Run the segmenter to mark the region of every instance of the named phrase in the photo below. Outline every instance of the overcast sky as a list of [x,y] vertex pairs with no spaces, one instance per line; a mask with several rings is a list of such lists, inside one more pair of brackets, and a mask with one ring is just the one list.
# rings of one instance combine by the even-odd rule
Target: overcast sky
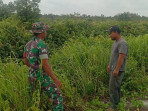
[[[81,14],[94,15],[99,15],[104,14],[106,16],[113,16],[118,13],[127,12],[138,13],[140,15],[148,16],[148,0],[41,0],[40,7],[41,13],[44,14],[48,14],[52,13],[53,14],[68,14],[72,13],[77,12]],[[8,3],[10,1],[15,1],[13,0],[3,0],[4,3]]]

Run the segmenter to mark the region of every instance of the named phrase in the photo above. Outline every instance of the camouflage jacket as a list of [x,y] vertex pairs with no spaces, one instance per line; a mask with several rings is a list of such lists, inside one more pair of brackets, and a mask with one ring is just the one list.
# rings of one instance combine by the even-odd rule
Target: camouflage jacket
[[42,40],[35,36],[32,40],[28,42],[24,48],[24,58],[27,58],[29,60],[30,68],[34,70],[37,70],[41,68],[41,59],[48,59],[48,56],[47,49],[46,45]]

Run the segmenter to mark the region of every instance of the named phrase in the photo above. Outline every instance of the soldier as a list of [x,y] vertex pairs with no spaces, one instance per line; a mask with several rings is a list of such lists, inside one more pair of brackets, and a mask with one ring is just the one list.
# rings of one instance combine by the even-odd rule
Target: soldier
[[24,59],[24,63],[29,67],[30,67],[29,74],[28,73],[28,78],[30,85],[31,89],[33,89],[34,85],[35,82],[36,84],[36,81],[39,81],[41,85],[41,91],[44,91],[48,96],[49,97],[53,99],[53,111],[63,111],[63,99],[61,94],[59,90],[60,89],[62,88],[62,84],[56,77],[53,73],[51,68],[48,62],[48,57],[46,44],[43,41],[43,40],[46,36],[46,31],[50,28],[47,26],[43,24],[45,23],[39,22],[32,24],[32,31],[34,35],[34,37],[28,42],[24,48],[24,56],[23,54]]

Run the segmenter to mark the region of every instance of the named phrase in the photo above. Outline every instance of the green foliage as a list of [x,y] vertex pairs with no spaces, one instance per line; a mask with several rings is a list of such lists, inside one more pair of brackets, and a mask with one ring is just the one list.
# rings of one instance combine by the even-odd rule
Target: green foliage
[[128,12],[123,12],[125,13],[118,14],[114,16],[114,18],[120,21],[124,21],[135,20],[140,20],[141,18],[141,16],[137,14]]
[[31,102],[32,102],[33,105],[30,107],[29,107],[27,111],[40,111],[39,107],[40,103],[40,90],[38,89],[39,90],[35,90],[32,96],[32,98],[33,98]]
[[80,38],[76,40],[77,41],[71,40],[71,41],[66,43],[62,50],[61,50],[53,55],[51,59],[51,63],[53,64],[53,69],[56,69],[56,72],[62,76],[64,74],[67,78],[66,80],[70,82],[71,86],[75,88],[75,91],[79,93],[81,96],[86,97],[91,95],[96,92],[100,93],[101,95],[103,90],[101,90],[97,88],[105,87],[105,83],[107,84],[108,82],[107,81],[108,77],[105,70],[108,64],[109,58],[110,48],[108,48],[109,44],[112,43],[108,40],[103,38],[100,39],[96,38],[97,39],[89,38],[87,39],[83,37]]
[[[20,66],[16,64],[12,61],[8,62],[10,63],[3,64],[0,60],[0,82],[1,86],[0,91],[0,110],[9,110],[13,109],[22,110],[26,110],[28,107],[30,102],[29,101],[30,97],[29,96],[29,91],[27,75],[26,74],[28,70],[27,69],[25,66]],[[10,60],[9,58],[8,61]]]
[[15,0],[14,3],[16,8],[17,14],[20,18],[22,22],[33,22],[39,19],[40,15],[40,11],[39,7],[38,3],[39,5],[40,0]]
[[[109,77],[106,71],[106,67],[108,66],[110,54],[111,45],[112,43],[110,39],[106,38],[89,38],[81,37],[75,40],[72,40],[71,38],[70,42],[66,42],[64,46],[57,52],[53,55],[52,56],[50,60],[55,73],[59,74],[59,78],[60,78],[64,86],[62,92],[63,90],[64,95],[67,95],[69,101],[73,101],[77,102],[78,101],[80,97],[89,98],[93,96],[100,95],[98,96],[104,97],[108,95],[108,81]],[[138,54],[137,51],[142,50],[147,47],[147,35],[142,37],[141,36],[137,37],[138,38],[132,37],[126,38],[128,42],[130,48],[129,52],[129,57],[127,63],[127,70],[124,77],[123,83],[122,90],[124,94],[131,95],[133,91],[134,92],[141,94],[147,88],[147,84],[148,78],[146,70],[147,64],[145,60],[147,56],[147,51],[140,51]],[[142,64],[143,69],[139,68],[139,60],[138,55],[144,56],[146,57],[140,58],[140,61],[143,61]],[[132,43],[138,44],[141,46],[136,49],[132,48],[134,44]],[[67,93],[66,90],[70,90]],[[122,104],[120,105],[124,107],[123,105]]]
[[47,97],[43,92],[41,97],[40,98],[41,93],[40,92],[40,87],[37,87],[39,88],[33,91],[35,92],[31,93],[31,92],[28,81],[28,69],[26,66],[19,64],[17,59],[7,58],[7,63],[2,63],[1,59],[0,62],[0,82],[1,86],[0,91],[0,111],[8,111],[12,110],[27,111],[40,111],[40,109],[42,109],[41,111],[43,111],[52,107],[48,97]]
[[127,102],[126,97],[122,98],[121,99],[119,105],[117,107],[118,110],[123,111],[127,111]]
[[42,18],[40,20],[44,22],[50,26],[50,29],[47,36],[46,41],[48,43],[48,47],[50,47],[50,51],[51,53],[56,49],[57,49],[62,46],[67,41],[72,38],[76,39],[80,37],[80,36],[89,37],[97,37],[101,36],[105,37],[109,37],[109,33],[106,32],[111,26],[116,25],[120,27],[122,32],[122,36],[128,36],[126,37],[134,36],[136,37],[140,35],[144,35],[148,33],[148,22],[146,21],[119,21],[121,22],[114,20],[104,20],[106,21],[96,20],[90,21],[89,19],[73,18],[54,19],[50,19]]
[[132,98],[131,103],[131,107],[134,108],[139,108],[143,106],[143,102],[141,100],[137,100],[134,98]]
[[[61,46],[62,47],[65,42],[70,40],[71,39],[76,39],[82,36],[87,37],[85,38],[94,37],[102,37],[106,38],[110,36],[109,35],[106,31],[107,30],[113,25],[117,25],[121,28],[122,32],[122,35],[125,36],[129,37],[136,36],[136,37],[140,35],[143,36],[143,35],[148,33],[148,22],[146,21],[139,21],[141,22],[135,21],[136,22],[131,21],[123,22],[125,21],[120,22],[112,20],[104,21],[97,21],[99,20],[92,21],[88,20],[90,19],[85,19],[83,20],[78,18],[74,19],[73,18],[67,19],[59,19],[61,20],[55,19],[52,20],[43,18],[41,20],[50,26],[50,29],[45,40],[49,49],[50,55],[52,55],[54,51],[58,50]],[[14,15],[9,18],[4,20],[0,22],[0,29],[1,27],[0,34],[0,47],[4,46],[3,47],[2,52],[0,52],[0,56],[1,55],[7,58],[10,54],[12,50],[18,58],[21,58],[23,53],[23,48],[26,43],[33,37],[31,33],[30,34],[28,30],[32,29],[31,28],[31,22],[34,19],[28,19],[31,20],[31,21],[23,23],[22,22],[16,15]],[[137,46],[133,41],[132,49],[134,47],[139,47],[139,43]],[[144,47],[141,51],[140,49],[139,52],[145,52]],[[141,55],[137,55],[137,58],[144,58],[139,56]]]
[[[108,66],[110,56],[112,41],[108,38],[104,38],[100,36],[96,38],[90,37],[88,38],[84,37],[80,37],[77,39],[70,39],[65,45],[52,55],[50,61],[55,74],[62,82],[63,86],[62,90],[62,94],[64,98],[64,107],[66,111],[77,110],[95,111],[99,110],[100,111],[107,110],[109,104],[101,99],[103,98],[105,99],[109,97],[108,92],[108,85],[109,77],[106,71],[106,67]],[[37,89],[33,94],[31,99],[29,93],[30,90],[27,78],[28,68],[21,64],[23,63],[18,64],[17,58],[15,62],[13,59],[6,59],[6,64],[0,62],[0,82],[1,86],[0,91],[0,110],[42,110],[51,109],[51,103],[45,95],[40,96],[40,91]],[[146,70],[147,62],[146,63],[147,57],[146,59],[148,52],[142,49],[147,47],[147,35],[143,36],[126,38],[130,47],[129,53],[129,57],[127,63],[127,70],[125,74],[123,82],[122,91],[125,94],[120,103],[118,107],[121,111],[126,110],[127,104],[127,99],[133,97],[133,98],[137,97],[142,94],[146,95],[146,89],[148,89],[147,85],[148,77]],[[131,100],[132,106],[137,108],[142,106],[141,102],[137,101]],[[135,50],[133,44],[140,44],[140,46],[137,46]],[[142,63],[139,62],[142,61]]]
[[40,16],[40,12],[39,5],[38,5],[40,1],[41,0],[16,0],[13,2],[9,2],[8,4],[4,4],[2,0],[0,0],[0,21],[11,16],[12,15],[17,15],[19,19],[23,22],[34,22],[39,20]]
[[[75,18],[67,19],[48,19],[42,18],[41,20],[50,26],[47,37],[45,40],[52,54],[50,60],[53,69],[58,78],[62,81],[63,85],[62,93],[64,98],[64,104],[65,110],[79,110],[98,111],[106,110],[109,104],[101,100],[103,98],[105,99],[110,96],[108,94],[108,83],[109,77],[107,73],[106,68],[108,65],[110,57],[112,41],[108,38],[109,34],[104,31],[109,29],[113,25],[117,25],[121,28],[123,37],[128,41],[129,47],[129,55],[127,63],[127,68],[124,76],[122,88],[123,95],[127,98],[122,98],[121,102],[117,108],[122,111],[126,110],[127,105],[126,100],[131,97],[136,98],[145,96],[148,91],[148,77],[147,73],[148,69],[148,35],[144,35],[148,33],[148,25],[147,21],[128,21],[124,22],[124,21],[119,22],[114,20],[103,21],[86,19]],[[51,103],[48,99],[44,94],[40,97],[40,92],[38,89],[33,93],[33,97],[30,99],[29,91],[29,87],[27,77],[27,73],[28,69],[22,65],[23,63],[18,64],[18,61],[11,61],[14,59],[4,59],[7,57],[12,56],[10,57],[22,58],[23,51],[24,45],[34,36],[26,29],[30,29],[32,19],[28,18],[29,22],[22,23],[22,19],[21,20],[15,15],[3,20],[0,23],[0,55],[2,60],[5,64],[0,61],[0,83],[2,87],[0,89],[0,110],[45,110],[51,108]],[[132,100],[132,104],[131,107],[135,107],[137,108],[142,106],[141,102]],[[31,1],[35,3],[38,1]],[[25,19],[23,21],[26,21],[26,17]]]
[[[146,90],[146,89],[148,82],[147,71],[148,61],[147,63],[148,59],[148,53],[147,44],[148,42],[147,35],[146,35],[141,37],[141,36],[135,39],[131,38],[133,37],[128,38],[130,50],[129,51],[129,57],[127,63],[127,68],[124,76],[124,80],[122,81],[124,81],[123,86],[122,86],[124,90],[122,91],[126,92],[131,91],[135,91],[139,93],[145,92]],[[130,95],[133,93],[129,93]]]
[[12,13],[15,11],[15,8],[13,3],[11,2],[10,1],[8,5],[3,3],[3,2],[4,1],[0,0],[0,21],[5,18],[8,18],[11,14]]
[[16,17],[13,17],[9,18],[0,22],[0,51],[1,49],[0,54],[1,58],[3,58],[7,57],[11,55],[14,56],[14,54],[17,58],[21,58],[23,53],[24,47],[24,45],[29,41],[27,40],[31,39],[31,35],[32,37],[31,33],[28,32],[25,28],[25,24],[22,24]]
[[99,97],[96,98],[89,102],[90,108],[91,106],[93,110],[93,108],[97,110],[98,108],[103,109],[107,109],[109,105],[104,103],[105,102],[100,101]]
[[103,21],[108,20],[114,20],[125,21],[140,20],[148,20],[148,17],[144,16],[140,16],[140,15],[136,13],[126,12],[121,13],[117,14],[116,15],[112,17],[113,16],[106,16],[102,14],[99,16],[94,15],[96,16],[94,16],[85,14],[75,13],[74,11],[74,14],[64,15],[65,14],[60,15],[50,14],[46,14],[42,15],[42,17],[50,19],[59,19],[68,18],[72,18],[77,19],[75,18],[85,19],[89,19],[90,21],[99,20]]

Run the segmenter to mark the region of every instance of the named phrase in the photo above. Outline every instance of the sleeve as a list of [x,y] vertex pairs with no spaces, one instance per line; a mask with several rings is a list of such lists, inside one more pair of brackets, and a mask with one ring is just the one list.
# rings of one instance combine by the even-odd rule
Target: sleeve
[[48,55],[47,48],[46,44],[42,41],[40,43],[39,41],[38,47],[39,51],[39,55],[40,59],[48,59]]
[[125,56],[128,52],[128,45],[125,41],[124,43],[119,44],[118,50],[119,54],[125,54]]
[[27,50],[26,49],[26,45],[24,48],[23,58],[26,58],[26,54]]

